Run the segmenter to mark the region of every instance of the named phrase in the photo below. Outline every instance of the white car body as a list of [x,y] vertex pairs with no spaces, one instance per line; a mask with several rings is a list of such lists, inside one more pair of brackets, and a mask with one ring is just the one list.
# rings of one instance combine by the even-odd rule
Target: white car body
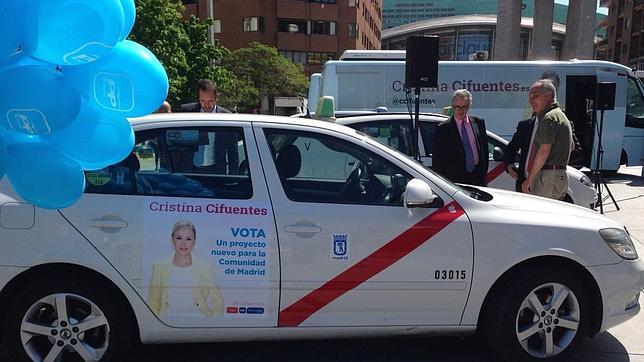
[[[515,190],[515,181],[505,171],[504,163],[494,158],[494,148],[498,147],[505,153],[508,141],[488,130],[487,132],[488,138],[489,165],[488,174],[488,187],[510,190]],[[567,166],[566,170],[569,180],[567,195],[565,201],[589,208],[593,208],[597,200],[597,193],[589,177],[573,167]],[[386,112],[338,118],[335,122],[362,131],[371,125],[390,126],[399,127],[406,125],[411,129],[411,120],[408,114]],[[430,153],[432,140],[429,136],[433,132],[433,128],[440,122],[449,118],[445,116],[436,114],[420,114],[419,119],[422,127],[431,127],[431,130],[421,129],[418,140],[421,161],[426,167],[431,167],[432,161]],[[375,139],[386,145],[387,138]],[[395,144],[390,146],[396,148]]]
[[[113,332],[97,352],[107,360],[128,343],[121,341],[137,329],[143,343],[229,341],[437,333],[470,334],[483,325],[496,291],[520,272],[537,275],[540,268],[552,270],[554,281],[563,285],[571,275],[582,285],[568,290],[581,307],[583,321],[577,326],[589,336],[629,320],[640,311],[638,296],[644,285],[644,263],[635,255],[630,261],[616,253],[598,232],[608,228],[625,237],[624,227],[588,209],[533,196],[489,188],[460,188],[406,157],[349,128],[327,122],[241,114],[180,114],[149,116],[131,121],[137,134],[135,152],[142,156],[146,138],[156,134],[175,135],[179,128],[186,144],[197,139],[186,129],[218,132],[229,128],[243,132],[238,144],[251,172],[225,176],[225,188],[204,191],[185,179],[198,180],[204,185],[220,176],[203,173],[172,173],[140,157],[130,194],[124,193],[129,174],[116,167],[88,174],[88,190],[76,204],[61,210],[44,210],[22,202],[5,177],[0,183],[0,325],[7,326],[1,334],[13,353],[35,359],[42,353],[86,353],[81,344],[69,343],[84,338],[59,321],[69,315],[60,311],[70,300],[91,305],[98,318],[88,321],[69,318],[69,325],[97,328],[96,319]],[[155,315],[148,296],[154,260],[173,256],[170,234],[174,221],[183,219],[192,220],[198,231],[193,253],[210,263],[224,300],[222,315]],[[342,194],[321,187],[337,176],[324,173],[325,165],[314,163],[323,150],[313,151],[308,136],[332,147],[323,152],[342,152],[344,148],[368,154],[367,164],[346,160],[348,182],[342,183]],[[304,142],[291,144],[312,155],[302,156],[302,166],[318,177],[284,177],[276,165],[288,146],[282,145],[295,135]],[[379,182],[389,183],[380,164],[397,170],[382,202],[365,199]],[[47,304],[57,320],[45,327],[27,312]],[[52,351],[39,351],[28,342],[35,336],[44,336],[54,345]],[[408,176],[405,194],[397,195],[393,182]],[[349,180],[361,166],[367,174],[358,171],[357,197]],[[250,195],[237,186],[236,180],[253,186]],[[108,192],[97,192],[111,183],[118,184]],[[243,259],[251,266],[231,266]],[[185,189],[171,189],[172,181]],[[292,201],[309,197],[316,201]],[[227,251],[238,256],[221,257]],[[334,195],[347,201],[334,202]],[[280,154],[275,161],[276,144]]]

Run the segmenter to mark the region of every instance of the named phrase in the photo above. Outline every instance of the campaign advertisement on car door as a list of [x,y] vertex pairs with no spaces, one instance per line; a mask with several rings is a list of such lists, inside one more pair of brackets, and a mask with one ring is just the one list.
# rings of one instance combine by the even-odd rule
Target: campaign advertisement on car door
[[230,200],[160,198],[147,198],[144,217],[142,274],[145,282],[144,295],[150,308],[158,317],[171,323],[206,318],[241,319],[266,319],[269,296],[268,288],[271,244],[275,237],[271,234],[273,218],[269,206]]

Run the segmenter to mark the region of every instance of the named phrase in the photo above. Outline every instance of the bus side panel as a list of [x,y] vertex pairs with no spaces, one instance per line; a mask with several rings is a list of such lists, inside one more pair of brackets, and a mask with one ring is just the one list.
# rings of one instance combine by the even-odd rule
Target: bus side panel
[[626,109],[626,77],[617,75],[609,72],[597,71],[597,76],[598,82],[612,82],[616,83],[615,101],[615,106],[613,110],[605,110],[604,113],[602,139],[602,144],[604,152],[600,162],[601,166],[597,167],[598,163],[597,154],[599,138],[599,132],[601,125],[601,110],[597,109],[594,133],[593,152],[590,164],[590,169],[615,170],[619,169],[624,137]]

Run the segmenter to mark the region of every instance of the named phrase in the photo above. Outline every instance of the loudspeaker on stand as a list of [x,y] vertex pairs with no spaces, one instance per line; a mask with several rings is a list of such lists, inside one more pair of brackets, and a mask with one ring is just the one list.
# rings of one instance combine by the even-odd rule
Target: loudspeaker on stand
[[426,88],[437,87],[438,71],[439,38],[436,36],[415,36],[406,38],[406,51],[405,88]]

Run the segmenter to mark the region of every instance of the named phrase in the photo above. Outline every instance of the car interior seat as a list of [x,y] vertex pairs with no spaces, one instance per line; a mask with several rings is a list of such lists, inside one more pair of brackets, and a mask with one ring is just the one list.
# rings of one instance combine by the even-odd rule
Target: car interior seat
[[276,162],[276,166],[278,174],[281,179],[285,179],[290,178],[295,176],[299,173],[301,166],[301,155],[299,149],[295,145],[291,144],[281,149],[277,157]]

